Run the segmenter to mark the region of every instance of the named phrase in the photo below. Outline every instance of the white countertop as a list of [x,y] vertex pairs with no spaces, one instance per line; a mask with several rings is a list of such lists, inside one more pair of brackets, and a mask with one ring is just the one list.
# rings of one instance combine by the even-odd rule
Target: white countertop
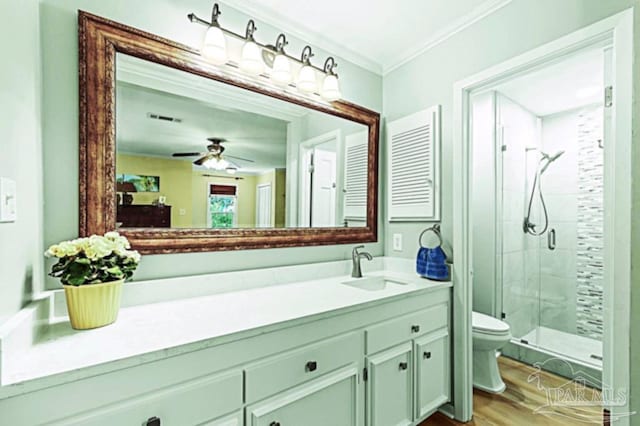
[[121,308],[117,322],[111,325],[93,330],[79,331],[72,330],[67,321],[50,325],[42,336],[25,352],[4,354],[1,380],[0,399],[43,388],[217,345],[267,331],[271,328],[279,328],[317,319],[339,310],[360,309],[369,304],[395,297],[405,297],[413,292],[430,291],[451,286],[451,283],[434,282],[409,274],[385,271],[377,271],[367,275],[384,275],[407,283],[407,285],[390,285],[380,291],[368,291],[341,284],[352,278],[343,276],[236,291],[159,303]]

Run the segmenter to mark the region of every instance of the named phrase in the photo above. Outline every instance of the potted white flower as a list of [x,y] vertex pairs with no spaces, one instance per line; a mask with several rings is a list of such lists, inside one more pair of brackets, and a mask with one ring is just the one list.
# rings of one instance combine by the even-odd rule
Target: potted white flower
[[53,265],[49,275],[60,279],[64,289],[71,324],[74,329],[88,329],[100,327],[113,323],[117,318],[120,305],[122,286],[123,282],[132,276],[140,260],[140,253],[131,249],[128,240],[116,232],[108,232],[104,236],[94,235],[84,238],[61,242],[50,247],[44,254],[48,257],[55,257],[59,261]]

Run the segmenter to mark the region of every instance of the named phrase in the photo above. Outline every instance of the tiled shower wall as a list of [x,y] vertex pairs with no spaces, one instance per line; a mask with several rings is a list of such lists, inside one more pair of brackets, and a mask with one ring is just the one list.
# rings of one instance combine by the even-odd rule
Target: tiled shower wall
[[603,321],[603,246],[604,236],[603,229],[604,211],[603,188],[603,150],[601,146],[603,138],[602,107],[593,107],[580,112],[578,123],[578,182],[577,215],[577,301],[576,312],[577,334],[602,341]]
[[549,216],[549,228],[556,231],[556,250],[549,249],[546,235],[539,240],[540,258],[540,325],[572,334],[577,334],[601,340],[603,295],[602,290],[603,266],[602,250],[603,240],[603,152],[597,141],[602,139],[602,111],[600,107],[590,107],[543,117],[541,150],[552,155],[561,150],[565,153],[547,169],[542,178],[542,185]]

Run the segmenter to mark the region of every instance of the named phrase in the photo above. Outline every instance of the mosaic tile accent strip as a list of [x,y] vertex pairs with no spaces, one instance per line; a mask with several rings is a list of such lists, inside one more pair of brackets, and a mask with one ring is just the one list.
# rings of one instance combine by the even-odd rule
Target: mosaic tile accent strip
[[603,167],[603,150],[599,145],[603,137],[603,111],[601,107],[594,107],[581,111],[578,125],[578,189],[577,230],[577,301],[576,318],[578,335],[585,336],[602,341],[603,323],[603,274],[604,270],[603,245],[604,238],[603,229],[604,210]]

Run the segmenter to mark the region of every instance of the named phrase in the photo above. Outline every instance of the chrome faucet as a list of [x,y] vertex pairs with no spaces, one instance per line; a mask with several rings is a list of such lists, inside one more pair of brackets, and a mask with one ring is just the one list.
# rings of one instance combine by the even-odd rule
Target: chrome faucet
[[370,253],[366,252],[360,252],[357,250],[364,248],[364,245],[360,245],[353,248],[352,253],[352,272],[351,276],[354,278],[362,278],[362,273],[361,269],[360,260],[363,257],[368,258],[366,259],[370,261],[373,259]]

